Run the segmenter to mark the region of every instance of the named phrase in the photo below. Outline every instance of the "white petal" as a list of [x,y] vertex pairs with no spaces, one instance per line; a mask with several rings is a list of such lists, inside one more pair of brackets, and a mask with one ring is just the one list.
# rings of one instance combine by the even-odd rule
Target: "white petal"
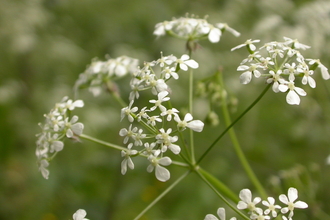
[[251,81],[252,77],[252,73],[249,71],[248,71],[244,72],[244,73],[240,75],[240,82],[243,84],[247,84]]
[[81,100],[77,100],[72,104],[76,107],[83,107],[84,106],[84,102]]
[[204,220],[218,220],[218,218],[211,214],[209,214],[205,216]]
[[187,124],[187,127],[193,130],[193,131],[200,132],[203,130],[204,124],[202,121],[198,120],[194,120],[190,122]]
[[287,204],[289,202],[287,196],[283,194],[279,196],[279,199],[282,203]]
[[156,178],[160,181],[165,182],[170,179],[170,173],[167,169],[163,167],[158,165],[157,167],[156,165],[155,172]]
[[167,147],[175,154],[179,154],[181,150],[181,149],[178,145],[172,144],[171,145]]
[[217,28],[213,28],[210,32],[208,36],[208,40],[209,39],[211,43],[216,43],[220,41],[221,31]]
[[192,60],[188,60],[188,61],[183,62],[190,67],[194,69],[196,69],[200,66],[199,65],[196,61]]
[[307,203],[306,203],[302,201],[299,201],[295,202],[294,206],[295,208],[299,208],[303,209],[308,207]]
[[77,123],[73,125],[72,124],[71,128],[74,134],[78,135],[78,136],[82,134],[84,127],[85,126],[81,123]]
[[288,86],[284,84],[280,84],[278,88],[280,90],[278,91],[285,92],[288,90]]
[[239,201],[238,205],[237,206],[238,209],[244,209],[248,208],[248,206],[245,202]]
[[189,122],[187,121],[191,121],[193,118],[193,117],[190,113],[187,113],[184,118],[184,121]]
[[298,87],[295,87],[294,90],[301,96],[306,96],[307,94],[304,90]]
[[298,192],[296,188],[290,187],[288,191],[288,197],[290,202],[294,202],[298,197]]
[[300,103],[300,98],[297,93],[291,90],[292,91],[289,91],[286,97],[286,100],[288,104],[293,105],[299,105]]
[[171,164],[172,162],[172,160],[168,157],[164,157],[160,159],[159,158],[158,163],[164,166],[167,166]]
[[53,144],[55,152],[56,150],[57,152],[62,150],[64,146],[64,143],[61,141],[54,141]]
[[316,86],[316,82],[315,81],[312,77],[308,77],[308,82],[311,88],[315,88]]
[[245,65],[242,65],[238,67],[237,70],[238,71],[244,71],[248,69],[249,69],[249,67]]
[[241,190],[239,194],[239,198],[243,201],[247,203],[250,203],[252,199],[252,194],[250,190],[248,189],[244,189],[242,190]]
[[121,163],[121,171],[122,175],[125,175],[127,171],[127,159],[125,158]]
[[77,210],[73,215],[73,219],[76,220],[83,220],[83,219],[87,214],[85,210],[81,209]]
[[220,218],[220,220],[225,220],[226,218],[225,213],[225,209],[223,208],[219,208],[217,211],[217,213]]

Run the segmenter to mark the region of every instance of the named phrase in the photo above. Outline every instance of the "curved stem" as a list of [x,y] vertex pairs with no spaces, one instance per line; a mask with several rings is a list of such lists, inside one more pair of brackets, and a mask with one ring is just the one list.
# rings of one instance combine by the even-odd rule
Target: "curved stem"
[[191,172],[190,170],[186,172],[179,178],[173,183],[163,192],[148,205],[145,209],[134,218],[134,220],[138,220],[139,219],[151,208],[161,199],[171,190],[180,182]]
[[203,159],[217,143],[229,130],[231,128],[245,115],[248,111],[254,107],[265,94],[271,86],[271,84],[270,84],[266,86],[266,87],[262,92],[256,99],[256,100],[247,107],[232,123],[218,136],[208,148],[199,159],[196,164],[199,164]]
[[[245,155],[242,150],[241,146],[235,132],[235,131],[233,127],[228,130],[228,132],[230,137],[233,144],[234,149],[248,177],[260,194],[260,196],[264,198],[264,199],[267,198],[267,194],[262,185],[259,181],[257,177],[251,167]],[[232,124],[231,119],[228,108],[227,101],[227,96],[223,95],[221,99],[222,99],[222,111],[225,122],[228,127]],[[222,77],[221,72],[218,72],[217,76],[217,80],[219,81],[221,87],[224,89],[224,86]]]
[[240,211],[223,196],[218,190],[219,190],[222,192],[230,192],[230,193],[230,197],[233,201],[238,202],[238,199],[236,195],[231,195],[232,194],[234,194],[230,191],[226,191],[228,190],[223,191],[223,183],[222,183],[216,178],[209,174],[205,171],[200,168],[195,170],[197,171],[196,172],[201,179],[220,197],[228,206],[243,218],[247,220],[250,220],[250,218],[246,216]]
[[103,141],[92,137],[85,134],[82,134],[78,137],[80,138],[91,141],[92,142],[100,144],[114,149],[119,150],[126,150],[128,149],[114,144]]
[[[189,113],[192,114],[193,114],[193,71],[191,68],[189,75]],[[189,128],[190,132],[189,130],[190,142],[191,160],[192,164],[195,164],[196,160],[195,159],[194,142],[194,134],[192,130],[190,129]]]

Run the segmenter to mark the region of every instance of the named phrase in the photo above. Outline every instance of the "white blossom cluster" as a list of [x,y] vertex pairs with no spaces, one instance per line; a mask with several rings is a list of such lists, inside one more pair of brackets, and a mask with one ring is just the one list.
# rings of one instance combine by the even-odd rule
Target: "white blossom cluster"
[[243,60],[237,70],[243,72],[240,76],[240,80],[242,84],[247,84],[251,81],[252,77],[258,78],[262,76],[265,77],[268,84],[272,84],[272,89],[275,93],[282,92],[287,92],[286,100],[289,105],[300,105],[300,96],[306,96],[307,94],[305,90],[297,86],[296,87],[297,79],[301,80],[302,85],[308,85],[312,88],[316,88],[316,83],[313,77],[316,67],[320,69],[322,77],[326,80],[330,78],[327,68],[317,59],[305,59],[299,50],[305,50],[311,47],[284,36],[284,42],[277,42],[275,41],[267,43],[257,50],[256,46],[253,44],[261,41],[259,40],[247,40],[245,43],[232,48],[232,51],[245,46],[251,54],[247,58]]
[[[120,152],[124,159],[121,164],[121,173],[125,175],[127,168],[134,169],[134,164],[131,158],[133,156],[141,155],[147,158],[150,164],[147,169],[148,172],[155,170],[156,178],[160,181],[167,181],[170,177],[170,173],[164,166],[169,166],[172,162],[170,157],[165,155],[169,149],[173,154],[180,154],[181,148],[177,143],[179,138],[176,134],[188,128],[198,132],[202,131],[204,124],[201,120],[194,120],[192,115],[188,113],[181,119],[179,110],[170,106],[170,90],[167,81],[171,79],[179,79],[178,70],[187,71],[189,67],[194,69],[198,68],[198,63],[190,58],[188,55],[182,55],[180,59],[172,55],[166,56],[162,56],[158,60],[150,62],[146,62],[143,67],[134,73],[130,85],[132,89],[129,98],[130,104],[121,110],[121,121],[126,117],[130,123],[129,127],[121,129],[119,133],[124,138],[123,142],[127,145],[127,150]],[[149,104],[139,109],[134,103],[140,96],[140,91],[150,90],[156,98],[149,100]],[[133,124],[140,124],[138,127]]]
[[98,96],[102,91],[102,85],[110,81],[115,79],[120,78],[128,74],[136,71],[138,67],[138,60],[130,57],[125,56],[121,56],[114,59],[109,59],[105,61],[93,60],[92,62],[83,73],[80,74],[78,79],[75,84],[75,90],[81,88],[88,87],[89,91],[93,93],[94,96]]
[[[291,220],[294,215],[294,209],[297,208],[304,209],[308,207],[306,203],[302,201],[296,201],[298,197],[298,192],[296,188],[292,187],[288,189],[288,195],[283,194],[279,196],[279,200],[285,205],[283,206],[278,205],[273,197],[268,197],[267,200],[263,200],[259,197],[252,198],[252,192],[248,189],[244,189],[240,191],[239,198],[242,200],[237,204],[237,208],[241,210],[247,209],[250,216],[248,217],[252,220],[266,220],[278,218],[277,217],[280,212],[283,220]],[[225,220],[225,209],[220,207],[217,211],[218,217],[219,215],[220,220]],[[212,214],[207,214],[204,220],[217,220],[218,218]],[[265,207],[262,208],[255,206],[260,203]],[[233,216],[230,220],[237,220]]]
[[208,38],[211,43],[216,43],[220,41],[221,36],[224,31],[228,31],[232,33],[232,34],[237,37],[241,34],[235,30],[231,28],[225,23],[218,23],[214,25],[210,24],[206,19],[202,19],[191,17],[182,17],[177,19],[173,18],[172,21],[166,21],[156,24],[154,32],[154,35],[161,36],[168,34],[188,41],[191,40],[198,40]]
[[36,157],[37,155],[39,169],[42,175],[47,180],[49,176],[49,170],[46,168],[49,166],[49,162],[57,153],[63,149],[64,145],[62,139],[66,137],[69,138],[73,138],[73,139],[82,134],[84,126],[82,123],[78,122],[78,116],[75,115],[71,116],[71,112],[76,108],[80,108],[84,106],[84,104],[82,100],[73,101],[67,97],[64,97],[60,102],[56,104],[49,114],[45,114],[44,116],[46,119],[44,124],[39,124],[43,131],[37,135],[38,139],[36,143],[37,146],[36,151]]

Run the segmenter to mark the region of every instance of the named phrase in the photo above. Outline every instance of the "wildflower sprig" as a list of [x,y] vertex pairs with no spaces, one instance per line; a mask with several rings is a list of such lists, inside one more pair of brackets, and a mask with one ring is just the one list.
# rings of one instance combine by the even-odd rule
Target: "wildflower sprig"
[[81,100],[74,101],[65,96],[61,101],[62,102],[57,103],[53,109],[49,113],[44,115],[46,119],[44,124],[39,124],[42,130],[42,132],[37,135],[38,139],[36,143],[37,144],[36,153],[39,169],[45,179],[48,179],[49,175],[49,172],[47,168],[49,166],[49,162],[59,151],[63,150],[64,146],[63,139],[68,138],[73,139],[77,139],[82,134],[84,126],[81,122],[78,122],[78,116],[75,115],[71,116],[71,112],[76,108],[80,108],[84,106],[84,102]]
[[[285,205],[283,206],[276,204],[276,200],[272,197],[268,197],[267,200],[263,200],[259,197],[252,197],[252,192],[248,189],[244,189],[240,191],[239,196],[240,200],[237,205],[238,210],[247,210],[249,215],[248,219],[255,220],[262,220],[275,219],[278,215],[282,215],[282,219],[288,219],[292,220],[294,215],[294,208],[304,209],[308,207],[307,203],[300,201],[296,201],[298,197],[298,190],[292,187],[288,189],[288,195],[282,194],[279,196],[279,200]],[[225,208],[219,208],[217,213],[221,220],[225,220]],[[219,219],[212,214],[207,214],[204,220],[214,220]],[[236,220],[235,216],[229,220]],[[262,204],[264,206],[259,206]],[[288,216],[285,215],[288,214]]]
[[328,70],[319,60],[313,59],[305,59],[300,50],[305,50],[311,47],[284,36],[284,42],[277,42],[275,41],[267,43],[258,49],[254,44],[260,42],[260,40],[247,40],[245,43],[233,48],[232,51],[246,46],[250,54],[247,58],[243,60],[237,70],[243,72],[240,76],[240,80],[242,84],[249,84],[253,77],[257,78],[264,77],[266,78],[266,83],[272,84],[272,89],[275,93],[282,92],[287,92],[286,100],[289,105],[300,105],[300,96],[306,96],[307,94],[305,90],[297,86],[297,79],[300,79],[300,83],[303,85],[308,85],[312,88],[316,87],[314,76],[315,69],[320,67],[322,76],[326,80],[330,78]]
[[[148,172],[155,170],[156,178],[161,181],[167,181],[170,177],[170,172],[163,166],[167,166],[172,163],[172,159],[165,154],[169,151],[176,155],[180,154],[181,148],[178,144],[179,137],[175,134],[188,128],[201,133],[204,126],[203,122],[199,120],[193,120],[193,116],[188,112],[182,119],[180,116],[180,111],[175,108],[170,107],[170,88],[167,82],[172,79],[177,80],[179,77],[178,70],[187,71],[189,67],[194,69],[198,68],[198,63],[185,54],[178,58],[174,55],[164,56],[162,53],[160,59],[150,62],[145,62],[144,66],[133,73],[133,77],[130,82],[132,91],[129,96],[129,105],[121,109],[121,119],[127,118],[130,123],[129,128],[122,128],[118,134],[124,138],[123,143],[128,145],[127,150],[122,151],[123,160],[121,170],[123,175],[127,172],[127,168],[134,169],[134,164],[131,158],[141,154],[149,160]],[[147,91],[148,89],[155,98],[149,100],[147,105],[140,109],[134,103],[138,101],[141,92]],[[138,124],[138,127],[132,124]]]
[[[217,23],[213,25],[208,22],[206,17],[203,19],[193,16],[189,17],[188,14],[186,17],[174,18],[170,21],[166,21],[156,24],[154,32],[154,35],[158,36],[162,36],[167,34],[186,41],[188,46],[190,41],[197,41],[205,39],[208,39],[211,43],[215,43],[219,42],[223,32],[227,31],[231,33],[236,37],[240,36],[240,33],[230,27],[225,23]],[[188,49],[194,49],[194,47]]]

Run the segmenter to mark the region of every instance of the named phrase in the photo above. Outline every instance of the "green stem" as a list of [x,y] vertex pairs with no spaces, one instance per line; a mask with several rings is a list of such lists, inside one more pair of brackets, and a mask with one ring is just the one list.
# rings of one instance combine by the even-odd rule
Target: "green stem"
[[79,137],[79,138],[91,141],[92,142],[100,144],[114,149],[119,150],[126,150],[128,149],[114,144],[103,141],[92,137],[84,134],[81,134]]
[[195,170],[199,177],[214,191],[227,205],[243,218],[247,220],[249,220],[251,219],[247,217],[224,197],[220,192],[224,193],[227,196],[233,201],[236,203],[239,201],[236,195],[228,188],[225,185],[212,175],[208,173],[204,170],[200,168],[198,168]]
[[[243,152],[238,139],[235,132],[234,128],[233,127],[228,130],[228,132],[234,147],[236,154],[238,157],[247,175],[260,194],[260,196],[264,198],[264,199],[268,197],[267,196],[266,192],[256,176]],[[227,101],[227,96],[223,94],[222,99],[222,111],[225,122],[228,127],[232,124],[231,119],[228,108]],[[221,72],[218,72],[217,76],[217,80],[219,81],[221,87],[224,89],[224,86],[222,77]]]
[[265,94],[271,86],[271,84],[270,84],[266,86],[266,87],[262,92],[256,99],[256,100],[247,107],[232,123],[218,136],[208,148],[199,159],[197,162],[198,165],[203,159],[217,143],[229,130],[231,128],[251,109],[254,107]]
[[[191,68],[189,75],[189,113],[192,114],[193,114],[193,71]],[[190,142],[191,160],[192,164],[195,164],[196,160],[195,159],[194,142],[194,135],[193,130],[189,129],[190,135]]]
[[134,220],[138,220],[139,219],[151,208],[171,190],[180,182],[192,171],[187,171],[179,178],[173,183],[163,192],[150,203],[145,209],[134,218]]

